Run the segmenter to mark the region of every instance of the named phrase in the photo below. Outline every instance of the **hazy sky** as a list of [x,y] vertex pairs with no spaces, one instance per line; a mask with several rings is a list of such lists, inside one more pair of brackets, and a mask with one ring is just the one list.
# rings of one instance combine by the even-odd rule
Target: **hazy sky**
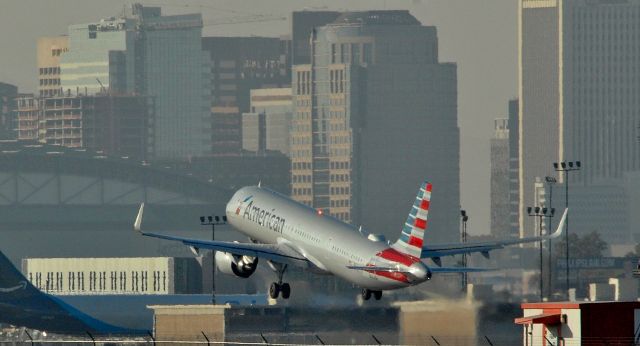
[[[208,36],[278,36],[289,32],[290,24],[289,19],[260,23],[228,24],[214,24],[231,20],[245,20],[260,14],[289,18],[292,10],[330,10],[407,9],[425,25],[435,25],[438,31],[440,54],[440,61],[458,63],[458,117],[461,130],[461,205],[470,214],[469,231],[476,234],[489,232],[489,184],[490,180],[489,139],[492,134],[494,117],[506,117],[508,100],[516,95],[517,73],[517,1],[511,0],[418,0],[408,1],[358,0],[322,1],[300,0],[296,1],[274,0],[171,0],[149,1],[140,0],[142,4],[162,6],[165,14],[201,12],[206,26],[203,35]],[[102,18],[116,15],[132,2],[123,0],[0,0],[0,81],[17,85],[21,93],[36,91],[36,41],[38,37],[65,34],[68,25],[93,21]],[[437,203],[437,195],[447,193],[434,186],[433,203]],[[406,201],[408,211],[412,201]]]

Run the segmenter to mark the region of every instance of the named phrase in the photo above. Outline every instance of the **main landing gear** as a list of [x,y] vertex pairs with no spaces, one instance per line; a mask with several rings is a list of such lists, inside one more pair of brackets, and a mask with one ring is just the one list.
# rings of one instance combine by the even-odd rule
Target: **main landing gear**
[[370,299],[373,294],[374,299],[376,300],[380,300],[382,297],[382,291],[371,290],[363,288],[361,292],[362,297],[365,301]]
[[273,299],[277,299],[281,293],[283,299],[287,299],[290,297],[291,289],[289,283],[283,283],[282,281],[284,273],[287,269],[287,265],[277,263],[269,262],[270,267],[277,273],[278,277],[278,282],[273,282],[270,286],[269,292],[269,296]]

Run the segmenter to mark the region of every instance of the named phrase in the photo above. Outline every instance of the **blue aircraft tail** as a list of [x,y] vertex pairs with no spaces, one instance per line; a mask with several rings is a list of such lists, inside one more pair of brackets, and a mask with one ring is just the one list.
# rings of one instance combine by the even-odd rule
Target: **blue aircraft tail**
[[0,323],[20,326],[60,334],[84,334],[88,332],[101,335],[108,334],[120,335],[137,334],[142,334],[146,331],[132,330],[111,325],[91,317],[67,304],[54,296],[42,292],[31,284],[0,250]]

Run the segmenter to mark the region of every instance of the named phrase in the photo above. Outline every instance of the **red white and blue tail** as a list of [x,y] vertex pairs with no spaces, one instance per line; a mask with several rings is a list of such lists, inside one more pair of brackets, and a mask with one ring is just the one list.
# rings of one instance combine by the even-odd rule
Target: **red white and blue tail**
[[400,238],[391,246],[396,250],[402,253],[419,259],[421,256],[428,216],[431,196],[432,184],[424,181],[421,185],[411,210],[405,223]]

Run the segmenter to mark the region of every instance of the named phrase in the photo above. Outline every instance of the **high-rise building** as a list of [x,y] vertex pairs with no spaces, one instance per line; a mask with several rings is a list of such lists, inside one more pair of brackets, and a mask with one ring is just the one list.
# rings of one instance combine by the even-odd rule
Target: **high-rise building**
[[[594,0],[521,0],[519,9],[519,77],[520,121],[520,226],[525,236],[533,233],[533,222],[525,222],[524,207],[533,200],[535,178],[555,174],[551,163],[559,161],[582,161],[582,170],[570,177],[570,186],[608,185],[614,180],[621,179],[624,172],[640,169],[640,148],[637,144],[637,127],[640,120],[640,103],[637,96],[640,89],[640,0],[616,1]],[[565,175],[560,174],[557,181],[562,182]]]
[[510,228],[509,235],[513,237],[518,237],[520,233],[519,214],[519,140],[519,103],[517,99],[513,99],[508,101],[509,146],[509,226]]
[[158,158],[177,158],[211,153],[210,140],[211,124],[209,120],[210,98],[208,59],[202,48],[201,36],[202,30],[202,19],[200,14],[194,14],[163,16],[159,7],[145,7],[134,3],[131,12],[120,17],[105,19],[92,23],[69,26],[69,51],[62,54],[60,60],[62,89],[65,94],[124,93],[150,96],[154,99],[155,117],[153,132],[155,137],[153,154]]
[[490,141],[491,169],[491,182],[490,187],[491,205],[490,209],[491,213],[491,234],[498,238],[504,238],[510,235],[509,213],[510,193],[509,175],[510,153],[509,141],[510,132],[508,119],[500,118],[494,120],[494,134]]
[[11,139],[15,139],[16,135],[14,129],[16,128],[15,119],[15,110],[16,108],[15,103],[18,92],[18,90],[16,86],[9,84],[0,82],[0,140]]
[[410,209],[420,183],[426,179],[434,184],[429,224],[436,240],[457,241],[459,224],[459,131],[457,123],[457,81],[455,64],[439,63],[437,35],[434,27],[424,26],[407,11],[344,12],[331,23],[313,30],[311,39],[310,64],[294,65],[292,86],[294,113],[291,129],[292,191],[293,198],[349,222],[362,223],[372,231],[396,237]]
[[251,113],[243,113],[243,128],[242,133],[243,149],[255,152],[263,152],[267,150],[279,151],[285,155],[289,154],[290,141],[289,130],[291,123],[293,106],[292,101],[291,88],[272,88],[268,89],[251,89]]
[[204,37],[202,41],[203,48],[209,56],[211,63],[211,126],[212,130],[210,139],[211,151],[214,155],[220,156],[239,155],[242,149],[242,113],[250,112],[250,90],[262,88],[276,88],[290,85],[291,81],[289,52],[290,44],[287,39],[256,37]]
[[144,160],[148,158],[153,148],[153,139],[151,129],[153,125],[154,115],[153,102],[146,97],[131,95],[103,95],[53,96],[40,99],[27,95],[17,98],[18,108],[17,116],[18,128],[18,140],[31,140],[53,145],[59,145],[72,148],[84,148],[101,152],[108,155],[126,156]]
[[62,55],[68,52],[68,45],[69,41],[67,36],[57,36],[53,37],[42,37],[37,40],[37,63],[39,84],[38,89],[40,97],[47,97],[60,95],[62,90],[60,72],[60,59]]

